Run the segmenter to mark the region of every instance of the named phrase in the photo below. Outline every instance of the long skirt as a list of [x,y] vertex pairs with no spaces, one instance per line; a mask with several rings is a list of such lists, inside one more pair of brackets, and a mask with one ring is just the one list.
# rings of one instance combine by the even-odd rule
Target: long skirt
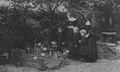
[[72,46],[71,47],[70,52],[69,55],[70,53],[70,58],[77,60],[79,59],[78,52],[77,51],[79,44],[79,34],[75,33],[77,34],[73,34]]
[[73,47],[73,30],[71,29],[67,29],[65,37],[66,44],[66,48],[71,51],[71,50]]
[[79,44],[78,53],[79,57],[84,59],[85,61],[90,62],[95,62],[97,59],[98,58],[97,53],[96,39],[96,37],[92,35],[91,35],[87,38],[86,39],[83,43],[81,43]]

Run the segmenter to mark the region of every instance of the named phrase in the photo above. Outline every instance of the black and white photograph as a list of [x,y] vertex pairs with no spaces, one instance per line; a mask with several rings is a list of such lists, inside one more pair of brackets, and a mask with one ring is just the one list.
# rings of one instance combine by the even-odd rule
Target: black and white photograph
[[120,0],[0,0],[0,72],[120,72]]

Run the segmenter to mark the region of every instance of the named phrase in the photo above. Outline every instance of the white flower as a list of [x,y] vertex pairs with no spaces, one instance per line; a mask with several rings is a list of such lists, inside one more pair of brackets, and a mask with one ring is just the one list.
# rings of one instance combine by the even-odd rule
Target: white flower
[[36,56],[32,58],[34,59],[34,60],[38,58]]
[[45,53],[41,53],[41,56],[45,56]]
[[80,43],[83,41],[79,40],[79,44]]
[[56,44],[56,42],[54,41],[52,41],[51,44]]
[[38,46],[42,45],[40,44],[42,43],[38,43]]
[[45,47],[42,49],[46,51],[48,49]]
[[69,53],[69,50],[66,50],[66,53]]

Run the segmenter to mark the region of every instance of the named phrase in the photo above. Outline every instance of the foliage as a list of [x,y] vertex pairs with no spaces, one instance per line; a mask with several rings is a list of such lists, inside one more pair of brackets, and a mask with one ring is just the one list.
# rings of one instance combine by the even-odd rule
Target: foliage
[[[22,47],[24,48],[26,44],[30,44],[31,45],[33,44],[35,40],[39,40],[41,35],[41,32],[45,31],[49,31],[51,27],[55,27],[63,24],[63,25],[67,23],[67,14],[71,13],[71,17],[74,17],[80,20],[80,21],[82,20],[82,16],[84,16],[88,19],[91,19],[91,16],[93,19],[93,14],[95,14],[94,18],[95,20],[96,21],[100,23],[101,22],[100,17],[106,12],[106,8],[103,8],[108,6],[108,8],[112,7],[112,11],[108,11],[111,12],[110,14],[114,13],[115,18],[120,18],[115,16],[115,15],[120,16],[118,15],[119,9],[119,0],[73,0],[75,1],[71,0],[12,0],[9,5],[10,6],[1,6],[0,9],[1,10],[0,13],[1,16],[0,21],[0,32],[1,38],[3,42],[0,44],[3,45],[2,43],[6,44],[10,44],[7,46],[12,48],[19,47],[21,48]],[[114,21],[119,21],[118,19]],[[5,46],[7,45],[4,45]]]
[[[57,28],[55,27],[63,26],[68,23],[67,16],[69,13],[70,15],[70,17],[74,17],[78,19],[80,23],[83,19],[81,18],[84,17],[92,22],[91,19],[92,19],[101,24],[102,24],[102,17],[104,17],[107,13],[109,17],[110,16],[113,14],[115,19],[114,21],[119,22],[119,18],[120,4],[119,0],[12,0],[12,2],[8,5],[7,6],[3,5],[0,8],[0,45],[2,50],[0,50],[2,52],[4,52],[12,49],[17,47],[20,48],[25,48],[27,44],[28,45],[32,47],[30,48],[34,48],[34,44],[39,42],[41,43],[45,41],[49,41],[50,37],[49,39],[50,34],[49,31],[53,29],[51,28]],[[48,57],[44,59],[49,61],[48,66],[53,68],[54,67],[57,65],[58,67],[60,64],[63,59],[64,61],[64,56],[61,52],[60,58],[55,58],[54,60],[54,56],[55,54],[59,55],[60,54],[55,51],[53,55],[51,56],[46,56],[44,57]],[[40,56],[42,52],[39,48],[40,47],[36,47],[37,50],[35,51],[40,51],[39,54],[34,54],[34,57],[38,57],[38,59],[32,61],[37,62],[36,64],[41,63],[41,64],[44,62],[41,60],[39,61]],[[45,53],[46,55],[50,55],[46,52]],[[46,33],[44,36],[43,33]],[[48,42],[44,42],[47,43],[48,45]],[[48,37],[45,36],[48,35]],[[48,49],[50,48],[49,46]],[[98,26],[100,26],[99,24]],[[100,28],[99,30],[101,30]],[[60,59],[62,58],[62,60]],[[42,67],[42,65],[40,66]],[[103,26],[104,28],[104,25]],[[7,48],[4,48],[5,47]],[[49,59],[50,58],[52,59]]]
[[98,41],[97,44],[98,51],[98,55],[100,59],[119,59],[120,53],[116,48],[115,46],[111,44],[112,45],[104,43],[100,41]]
[[0,71],[3,72],[15,72],[15,71],[17,68],[11,65],[1,65],[0,67]]
[[67,54],[68,54],[66,50],[62,53],[62,52],[57,51],[53,50],[57,48],[48,48],[42,44],[40,43],[36,44],[35,43],[35,47],[34,45],[32,53],[29,53],[32,51],[28,50],[29,51],[28,54],[23,55],[22,58],[24,59],[23,62],[24,65],[27,66],[35,68],[38,68],[40,70],[45,70],[49,69],[49,70],[53,69],[57,69],[62,67],[68,64],[67,59]]

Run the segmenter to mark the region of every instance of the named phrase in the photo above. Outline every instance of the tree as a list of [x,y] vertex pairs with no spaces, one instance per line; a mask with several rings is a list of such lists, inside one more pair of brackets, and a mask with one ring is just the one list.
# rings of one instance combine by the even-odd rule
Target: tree
[[[71,0],[12,0],[14,1],[10,2],[9,6],[4,7],[0,7],[2,11],[1,12],[2,16],[3,14],[4,16],[1,21],[1,24],[0,24],[3,28],[0,28],[0,29],[4,31],[3,29],[4,28],[9,30],[7,31],[9,34],[11,35],[6,35],[6,32],[2,34],[9,37],[10,37],[10,41],[14,41],[16,44],[15,40],[16,42],[17,40],[19,45],[19,41],[24,42],[23,46],[24,45],[27,43],[32,43],[34,40],[39,38],[41,30],[42,31],[43,31],[48,28],[50,31],[50,29],[52,26],[56,26],[60,24],[64,24],[67,22],[66,17],[69,12],[73,18],[74,17],[80,20],[81,20],[81,17],[84,16],[88,19],[91,20],[91,16],[93,19],[93,13],[94,15],[93,23],[94,22],[101,23],[100,18],[104,13],[105,15],[105,11],[107,12],[109,11],[103,8],[107,6],[110,7],[112,7],[113,12],[112,10],[111,13],[107,16],[109,16],[113,13],[114,10],[114,16],[117,18],[119,18],[115,16],[117,15],[119,11],[119,4],[120,6],[119,0],[73,0],[75,1]],[[118,19],[114,20],[115,21],[119,21]],[[31,19],[34,22],[30,22]],[[8,32],[8,31],[12,31],[10,32]],[[102,12],[101,10],[102,8]]]

